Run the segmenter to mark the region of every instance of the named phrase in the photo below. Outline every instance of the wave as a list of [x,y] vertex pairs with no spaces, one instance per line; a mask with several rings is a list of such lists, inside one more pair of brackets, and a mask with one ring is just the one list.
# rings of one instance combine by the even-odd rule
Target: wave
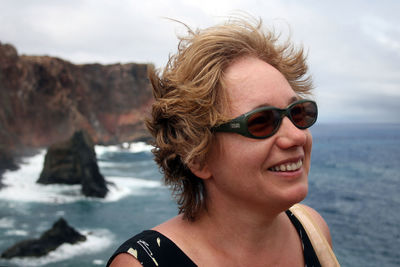
[[[91,229],[89,230],[85,230],[79,231],[87,237],[86,241],[77,243],[72,245],[67,243],[60,246],[55,250],[51,252],[45,256],[37,258],[36,257],[14,258],[8,261],[18,266],[41,266],[52,263],[70,259],[75,257],[79,255],[88,254],[94,254],[104,250],[111,246],[114,240],[114,236],[109,230],[105,229]],[[99,259],[94,259],[93,264],[99,265],[99,263],[103,263],[103,261]]]
[[24,158],[18,170],[14,171],[8,171],[4,173],[2,182],[5,186],[0,191],[0,199],[3,200],[25,202],[32,202],[51,203],[58,204],[75,202],[84,200],[109,202],[118,201],[122,198],[132,194],[141,195],[151,192],[145,188],[150,188],[161,187],[161,181],[148,180],[132,177],[104,177],[109,184],[109,192],[106,198],[102,199],[87,197],[81,194],[81,185],[66,185],[58,184],[44,185],[36,183],[42,168],[46,151],[42,150],[37,155],[28,158]]
[[117,177],[108,177],[107,180],[112,182],[112,185],[108,186],[109,191],[104,201],[109,202],[119,201],[121,199],[129,195],[148,195],[152,191],[147,189],[157,188],[162,186],[161,181],[155,181],[135,178]]
[[108,152],[122,152],[120,151],[127,152],[135,153],[146,152],[151,152],[151,151],[154,147],[144,142],[136,142],[134,143],[123,143],[120,145],[108,146],[96,145],[95,148],[96,155],[100,155],[104,154]]
[[28,232],[26,230],[12,229],[14,230],[9,230],[4,233],[5,236],[28,236]]

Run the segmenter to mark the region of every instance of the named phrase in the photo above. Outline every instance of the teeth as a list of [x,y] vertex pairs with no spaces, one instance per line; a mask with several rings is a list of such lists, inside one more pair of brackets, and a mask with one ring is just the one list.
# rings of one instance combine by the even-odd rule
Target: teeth
[[271,168],[270,169],[270,170],[279,172],[279,171],[283,172],[288,171],[293,171],[297,170],[301,168],[303,163],[302,160],[297,161],[299,162],[294,163],[290,163],[278,165]]

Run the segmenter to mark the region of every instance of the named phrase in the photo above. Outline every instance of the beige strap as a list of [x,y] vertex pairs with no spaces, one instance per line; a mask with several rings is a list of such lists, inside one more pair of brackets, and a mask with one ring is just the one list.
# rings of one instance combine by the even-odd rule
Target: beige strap
[[322,267],[336,267],[340,265],[331,247],[327,241],[325,237],[318,226],[313,220],[310,214],[300,205],[296,204],[289,209],[296,217],[301,223],[305,229],[314,249]]

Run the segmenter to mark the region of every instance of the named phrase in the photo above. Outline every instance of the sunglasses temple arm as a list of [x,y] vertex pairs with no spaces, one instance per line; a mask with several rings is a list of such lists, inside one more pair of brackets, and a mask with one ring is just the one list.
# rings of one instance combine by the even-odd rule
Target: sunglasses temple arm
[[213,131],[216,132],[229,132],[233,133],[246,134],[246,129],[245,124],[242,118],[240,117],[238,118],[213,128]]

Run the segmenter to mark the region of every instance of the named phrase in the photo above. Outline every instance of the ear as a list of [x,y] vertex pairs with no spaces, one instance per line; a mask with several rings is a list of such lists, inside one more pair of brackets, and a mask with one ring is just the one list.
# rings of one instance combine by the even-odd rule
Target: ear
[[195,161],[189,164],[188,165],[188,166],[192,173],[196,175],[198,177],[202,179],[209,179],[212,175],[208,167],[207,163],[201,164],[196,160],[193,160]]

